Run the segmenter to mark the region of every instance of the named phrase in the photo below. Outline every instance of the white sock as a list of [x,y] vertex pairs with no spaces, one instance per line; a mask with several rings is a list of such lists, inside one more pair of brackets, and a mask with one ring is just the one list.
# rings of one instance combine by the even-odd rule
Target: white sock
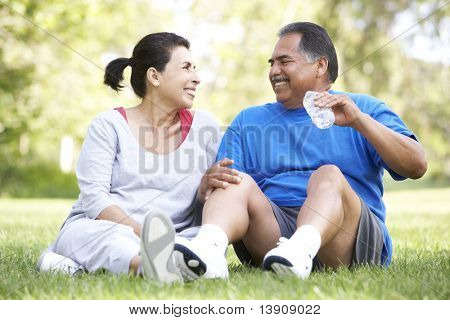
[[319,232],[314,226],[310,225],[304,225],[299,227],[289,240],[295,242],[296,246],[304,248],[308,254],[310,254],[313,259],[320,248],[321,244],[321,237]]
[[197,235],[193,240],[204,241],[208,241],[214,245],[223,252],[225,252],[227,248],[229,243],[228,238],[225,232],[219,227],[215,225],[211,224],[202,225]]

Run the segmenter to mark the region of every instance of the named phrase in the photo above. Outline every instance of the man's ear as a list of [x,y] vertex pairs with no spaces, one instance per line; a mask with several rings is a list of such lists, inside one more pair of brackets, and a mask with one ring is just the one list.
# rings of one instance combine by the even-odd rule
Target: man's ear
[[152,85],[155,87],[158,87],[160,83],[160,79],[159,72],[154,68],[152,67],[147,70],[147,79],[150,83]]
[[316,77],[319,78],[320,78],[327,74],[328,68],[328,60],[324,57],[322,57],[317,60],[317,67],[316,72],[317,70]]

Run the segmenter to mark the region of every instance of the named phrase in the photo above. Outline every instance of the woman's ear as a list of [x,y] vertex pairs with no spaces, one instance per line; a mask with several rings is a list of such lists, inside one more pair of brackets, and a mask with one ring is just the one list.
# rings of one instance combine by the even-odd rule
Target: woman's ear
[[147,79],[150,83],[152,85],[155,87],[158,87],[160,83],[159,76],[159,72],[154,68],[152,67],[147,70]]
[[317,70],[316,77],[319,78],[320,78],[327,74],[328,68],[328,60],[324,57],[322,57],[318,59],[317,64]]

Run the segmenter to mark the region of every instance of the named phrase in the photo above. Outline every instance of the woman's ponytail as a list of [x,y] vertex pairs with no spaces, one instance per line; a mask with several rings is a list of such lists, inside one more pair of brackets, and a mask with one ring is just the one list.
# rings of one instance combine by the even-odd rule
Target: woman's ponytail
[[119,83],[123,80],[123,73],[125,68],[130,65],[130,59],[126,58],[118,58],[108,63],[105,71],[104,80],[104,84],[109,86],[116,91],[120,91],[124,86]]

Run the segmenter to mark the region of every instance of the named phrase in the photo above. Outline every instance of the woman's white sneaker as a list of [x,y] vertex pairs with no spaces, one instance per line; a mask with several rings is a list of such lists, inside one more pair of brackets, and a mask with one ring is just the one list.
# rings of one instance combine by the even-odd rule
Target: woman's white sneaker
[[84,272],[85,268],[71,259],[55,253],[47,248],[41,255],[38,260],[37,267],[38,271],[45,272],[57,272],[69,275],[75,275]]
[[174,263],[173,256],[173,252],[175,240],[175,231],[171,219],[163,213],[157,212],[150,212],[145,218],[143,224],[141,234],[141,249],[142,267],[145,278],[153,279],[163,282],[183,281],[181,275]]

